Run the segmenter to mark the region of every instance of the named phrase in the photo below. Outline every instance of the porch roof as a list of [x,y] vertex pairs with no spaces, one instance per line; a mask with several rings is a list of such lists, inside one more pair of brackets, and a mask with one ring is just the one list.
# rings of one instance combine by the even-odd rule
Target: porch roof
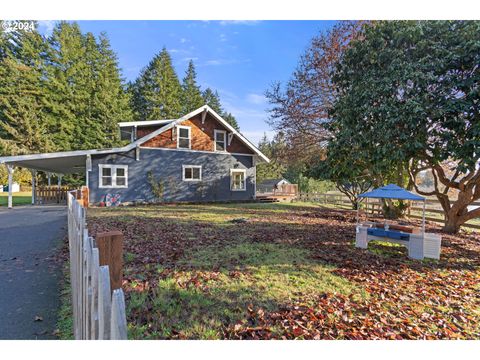
[[116,149],[94,150],[85,150],[61,152],[24,155],[0,157],[0,164],[12,165],[30,169],[62,174],[75,173],[85,173],[88,155],[103,154],[119,152],[123,151],[123,148],[114,148]]

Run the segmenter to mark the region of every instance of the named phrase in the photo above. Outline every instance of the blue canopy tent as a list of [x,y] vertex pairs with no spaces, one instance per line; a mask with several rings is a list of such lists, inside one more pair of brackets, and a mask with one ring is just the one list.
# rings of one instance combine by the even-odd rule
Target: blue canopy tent
[[[402,200],[419,201],[423,201],[422,229],[423,233],[425,230],[425,198],[416,194],[410,192],[394,184],[390,184],[359,195],[358,197],[368,199],[368,198],[383,199],[393,199]],[[357,223],[358,221],[358,213],[359,207],[357,204]]]

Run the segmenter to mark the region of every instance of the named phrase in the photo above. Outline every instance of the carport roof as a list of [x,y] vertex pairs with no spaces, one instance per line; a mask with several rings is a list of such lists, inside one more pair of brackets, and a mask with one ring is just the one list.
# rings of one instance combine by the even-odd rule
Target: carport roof
[[115,149],[93,150],[86,150],[62,152],[24,155],[0,157],[0,163],[8,164],[27,168],[37,170],[48,172],[64,174],[71,173],[84,173],[85,171],[87,158],[88,155],[113,153],[125,151],[125,148],[113,148]]

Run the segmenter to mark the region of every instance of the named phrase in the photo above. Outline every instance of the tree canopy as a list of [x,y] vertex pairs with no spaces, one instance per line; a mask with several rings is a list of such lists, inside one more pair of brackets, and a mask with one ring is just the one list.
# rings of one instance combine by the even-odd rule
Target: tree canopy
[[121,121],[177,118],[207,103],[238,130],[238,125],[234,116],[224,111],[217,92],[209,88],[203,92],[198,84],[194,63],[190,62],[181,84],[173,66],[171,56],[164,47],[141,72],[136,81],[127,85],[123,79],[117,56],[104,32],[95,37],[92,33],[83,33],[77,23],[64,21],[57,23],[50,36],[43,36],[35,29],[23,29],[4,31],[0,28],[0,155],[113,147],[119,144],[119,133],[117,123]]
[[[478,103],[480,73],[478,67],[480,63],[480,23],[468,21],[384,21],[366,26],[361,40],[352,42],[339,63],[333,80],[337,94],[330,116],[335,120],[329,125],[334,137],[329,146],[329,155],[333,156],[346,146],[355,150],[355,158],[366,163],[375,173],[386,173],[400,164],[407,164],[411,181],[420,194],[437,196],[446,214],[445,230],[455,232],[461,224],[480,214],[480,209],[468,210],[468,205],[480,198],[480,172],[478,165],[480,155],[480,116]],[[428,192],[421,190],[416,184],[415,177],[421,171],[431,171],[435,179],[435,190]],[[452,188],[457,190],[457,198],[450,198],[447,191]],[[452,176],[446,175],[449,169]]]

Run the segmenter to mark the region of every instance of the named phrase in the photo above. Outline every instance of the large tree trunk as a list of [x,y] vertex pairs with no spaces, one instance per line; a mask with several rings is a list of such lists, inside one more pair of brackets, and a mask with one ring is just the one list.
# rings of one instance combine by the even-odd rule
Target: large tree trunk
[[447,233],[456,234],[460,230],[459,217],[457,216],[448,216],[442,229],[442,230]]
[[[423,168],[431,170],[434,177],[434,190],[430,192],[421,191],[415,181],[415,176],[419,172],[410,170],[409,174],[417,193],[427,196],[435,195],[439,201],[444,212],[445,222],[442,231],[453,234],[458,233],[460,227],[468,221],[475,218],[480,217],[480,208],[472,210],[468,210],[468,206],[480,199],[480,169],[471,169],[469,173],[465,174],[459,180],[458,177],[462,174],[457,170],[454,175],[450,177],[446,176],[444,169],[439,165],[430,166]],[[452,188],[458,191],[457,199],[452,201],[449,197],[448,190]]]
[[445,232],[455,234],[460,230],[461,225],[465,224],[469,220],[478,217],[478,210],[468,211],[468,207],[471,202],[466,198],[464,193],[460,193],[457,200],[451,205],[449,209],[444,209],[445,213],[445,223],[442,229]]

